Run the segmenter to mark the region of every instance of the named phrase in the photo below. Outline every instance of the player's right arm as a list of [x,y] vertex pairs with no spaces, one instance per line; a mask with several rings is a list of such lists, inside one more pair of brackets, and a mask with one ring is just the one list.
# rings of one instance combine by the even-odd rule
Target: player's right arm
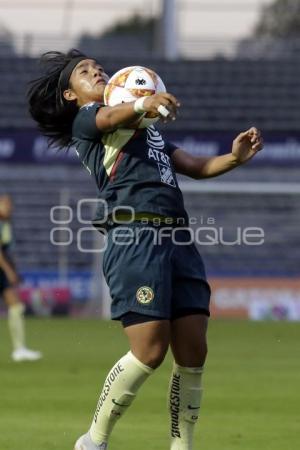
[[4,254],[0,248],[0,269],[2,269],[8,279],[11,284],[18,284],[19,280],[20,281],[19,277],[17,273]]
[[[136,112],[134,106],[136,102],[130,102],[117,105],[112,107],[106,106],[99,109],[96,115],[96,125],[99,131],[106,133],[133,123],[141,117],[141,112]],[[145,98],[143,105],[144,112],[156,114],[165,119],[158,111],[159,106],[162,105],[167,108],[170,113],[167,118],[169,120],[175,120],[177,109],[180,105],[177,99],[172,95],[168,93],[159,93]]]

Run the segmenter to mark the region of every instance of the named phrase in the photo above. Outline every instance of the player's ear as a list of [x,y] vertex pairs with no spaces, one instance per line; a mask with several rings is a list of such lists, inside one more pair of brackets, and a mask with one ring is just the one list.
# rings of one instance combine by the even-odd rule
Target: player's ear
[[68,101],[73,101],[77,99],[77,97],[75,93],[72,89],[68,89],[63,92],[63,94],[64,98]]

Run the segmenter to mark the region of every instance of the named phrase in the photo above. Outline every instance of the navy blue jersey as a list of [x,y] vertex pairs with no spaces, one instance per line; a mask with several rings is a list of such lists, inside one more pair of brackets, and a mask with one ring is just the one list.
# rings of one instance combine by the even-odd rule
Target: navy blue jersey
[[[107,211],[109,217],[115,207],[123,208],[130,207],[137,213],[149,213],[167,217],[184,218],[187,222],[187,214],[184,207],[183,196],[179,188],[171,158],[172,152],[177,148],[173,144],[164,141],[158,130],[153,126],[141,130],[119,129],[110,133],[102,133],[96,126],[96,114],[101,105],[95,102],[83,106],[79,111],[73,123],[73,144],[80,159],[83,164],[95,180],[99,191],[99,198],[107,202]],[[104,205],[99,205],[95,220],[103,220],[105,213]]]

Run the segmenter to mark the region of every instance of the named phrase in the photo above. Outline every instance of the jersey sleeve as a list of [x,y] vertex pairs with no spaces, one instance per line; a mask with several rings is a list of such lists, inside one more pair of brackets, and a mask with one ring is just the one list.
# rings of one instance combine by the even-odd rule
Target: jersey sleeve
[[96,123],[96,115],[98,111],[101,106],[99,103],[94,102],[88,104],[81,107],[73,123],[72,132],[73,138],[83,140],[88,140],[95,141],[99,139],[102,135],[101,131],[97,128]]
[[168,141],[166,141],[165,144],[165,149],[167,154],[171,157],[173,153],[178,147],[178,145],[176,145]]

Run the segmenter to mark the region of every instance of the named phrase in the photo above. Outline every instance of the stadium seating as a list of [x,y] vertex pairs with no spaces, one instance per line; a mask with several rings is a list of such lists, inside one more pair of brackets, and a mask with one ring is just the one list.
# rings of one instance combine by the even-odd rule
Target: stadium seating
[[[109,74],[114,73],[118,68],[134,64],[139,64],[151,66],[159,73],[164,80],[169,90],[179,97],[183,105],[180,114],[180,119],[169,126],[174,128],[192,131],[221,130],[239,130],[255,123],[265,130],[300,130],[300,92],[297,88],[300,76],[300,64],[296,61],[286,61],[282,64],[277,61],[247,61],[237,60],[231,61],[220,59],[208,61],[188,61],[170,62],[158,60],[128,59],[118,58],[118,63],[112,59],[102,59],[100,54],[99,59]],[[32,127],[33,123],[26,110],[25,95],[27,82],[38,75],[38,67],[36,59],[1,57],[0,62],[1,67],[0,76],[0,95],[2,103],[0,114],[0,127]]]
[[[212,275],[271,276],[295,276],[299,273],[298,264],[300,260],[300,240],[298,231],[300,199],[300,195],[295,196],[283,194],[279,195],[260,194],[216,193],[211,194],[204,193],[200,194],[189,194],[185,196],[187,209],[193,217],[206,219],[210,217],[215,218],[215,223],[219,237],[223,232],[224,242],[233,242],[237,239],[238,229],[244,230],[249,227],[262,228],[264,233],[264,244],[255,246],[242,244],[238,245],[200,245],[199,249],[204,258],[207,268],[208,274]],[[200,233],[201,242],[209,242],[205,235],[216,236],[210,230]],[[208,226],[205,222],[203,227]]]
[[[89,179],[84,170],[78,170],[73,182],[74,171],[64,168],[52,167],[52,168],[32,166],[27,167],[14,165],[5,167],[1,165],[0,172],[1,182],[0,193],[7,192],[14,198],[14,222],[16,237],[16,254],[19,267],[26,270],[34,268],[52,269],[57,268],[59,258],[65,250],[67,254],[67,258],[71,260],[76,252],[76,261],[72,268],[79,268],[85,266],[90,255],[78,252],[75,241],[69,248],[50,245],[50,234],[51,228],[61,226],[50,222],[50,211],[51,207],[67,203],[76,211],[76,204],[77,198],[90,197],[95,197],[95,192],[91,183],[85,183]],[[71,227],[75,230],[77,223],[73,221]],[[61,195],[68,199],[66,203]]]

